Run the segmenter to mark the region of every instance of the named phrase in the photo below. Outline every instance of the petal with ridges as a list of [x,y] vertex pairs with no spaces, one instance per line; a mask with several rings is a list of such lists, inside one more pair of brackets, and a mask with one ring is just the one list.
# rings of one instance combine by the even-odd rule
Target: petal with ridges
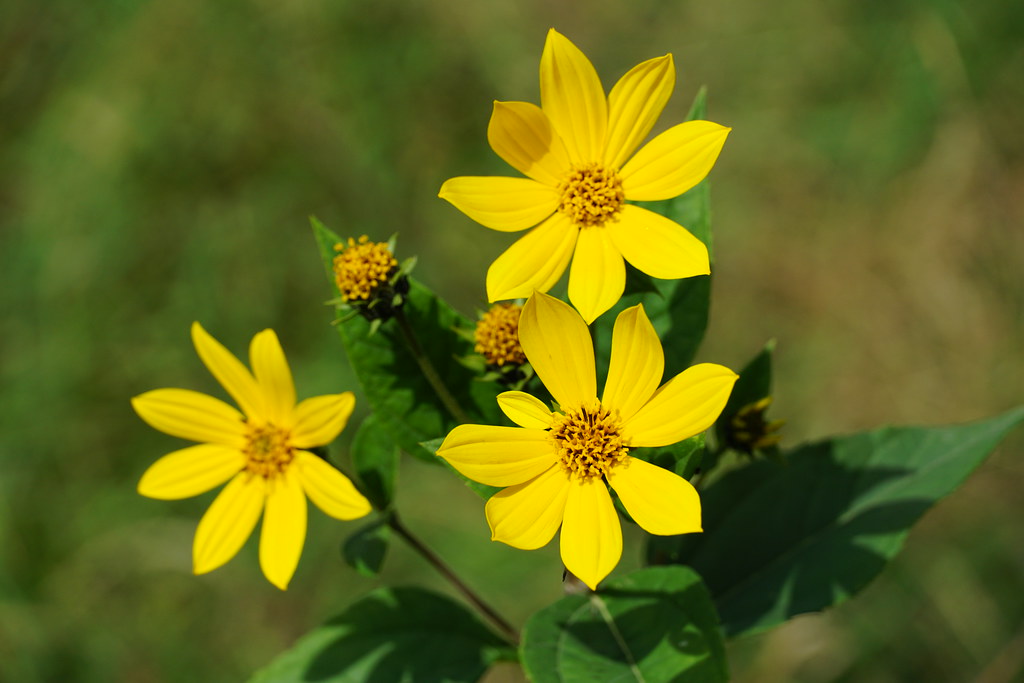
[[611,168],[619,168],[651,130],[664,108],[674,89],[675,71],[672,54],[648,60],[630,70],[618,81],[609,94],[609,113],[608,136],[605,148],[605,165]]
[[639,270],[653,277],[665,279],[675,279],[710,274],[710,265],[707,247],[686,229],[668,218],[638,206],[628,204],[623,206],[616,222],[606,224],[605,228],[611,240],[626,260]]
[[520,391],[509,391],[498,394],[497,399],[499,406],[508,418],[521,427],[532,429],[549,429],[552,423],[553,414],[543,402],[531,395]]
[[241,413],[223,401],[199,392],[182,389],[160,389],[147,392],[131,399],[132,406],[140,417],[151,426],[170,435],[196,441],[240,448],[244,445],[245,424]]
[[250,362],[256,379],[262,390],[269,420],[278,425],[284,424],[295,406],[296,394],[291,372],[277,336],[273,330],[267,329],[255,334],[250,345]]
[[267,482],[267,493],[259,546],[259,562],[265,577],[274,585],[282,590],[286,589],[296,569],[302,550],[306,534],[308,507],[302,487],[291,469]]
[[709,121],[689,121],[670,128],[653,139],[636,153],[619,172],[625,197],[630,200],[641,201],[654,201],[675,197],[689,190],[705,178],[714,165],[731,129]]
[[350,520],[362,517],[371,511],[371,504],[355,487],[347,476],[322,459],[311,453],[304,451],[297,451],[294,465],[306,494],[312,502],[326,514],[339,520]]
[[561,557],[566,568],[593,590],[616,566],[622,554],[622,539],[620,522],[605,483],[599,477],[583,481],[575,480],[570,482],[563,520],[560,541]]
[[563,468],[559,465],[555,465],[528,482],[502,490],[490,498],[485,507],[485,514],[492,533],[492,540],[502,542],[514,547],[527,550],[540,548],[551,540],[561,524],[566,501],[571,484]]
[[442,185],[438,196],[449,202],[473,220],[489,228],[501,231],[520,231],[536,225],[552,214],[559,205],[561,195],[555,187],[543,184],[528,178],[463,176],[449,179]]
[[713,424],[724,408],[738,375],[724,366],[704,362],[689,368],[662,386],[640,410],[622,425],[622,433],[632,447],[658,447],[673,444],[704,431]]
[[352,391],[339,394],[318,396],[303,400],[296,406],[292,416],[291,435],[291,445],[300,449],[326,445],[332,442],[344,428],[354,408],[355,400]]
[[520,342],[526,356],[537,375],[564,411],[596,401],[596,379],[593,343],[587,325],[576,311],[569,305],[541,292],[535,292],[525,304],[521,315],[519,330]]
[[617,303],[625,289],[625,264],[622,256],[602,228],[587,228],[580,231],[571,267],[568,288],[568,298],[579,312],[585,322],[589,324]]
[[540,82],[542,109],[553,125],[556,133],[565,141],[572,162],[600,161],[608,120],[607,103],[602,85],[595,69],[587,57],[566,37],[551,29],[548,34],[542,56],[540,68]]
[[535,477],[556,462],[557,457],[554,445],[547,431],[514,427],[475,425],[459,425],[449,433],[436,454],[445,459],[459,472],[470,479],[487,485],[502,487],[520,484]]
[[701,503],[696,489],[686,480],[670,471],[630,456],[626,464],[611,469],[606,475],[608,482],[618,495],[626,510],[637,524],[647,532],[657,535],[671,535],[701,532]]
[[232,397],[247,416],[254,417],[263,417],[265,412],[264,396],[256,380],[247,368],[229,351],[206,331],[198,322],[194,322],[191,329],[193,342],[199,357],[211,373]]
[[231,559],[242,547],[254,528],[263,509],[265,494],[265,482],[263,478],[243,472],[234,477],[220,493],[200,521],[193,544],[193,570],[195,574],[204,574],[221,566]]
[[549,120],[542,110],[530,102],[495,102],[487,133],[489,142],[493,150],[510,165],[531,178],[546,185],[557,187],[563,180],[570,167],[568,155],[563,142],[554,131]]
[[201,444],[169,453],[162,457],[147,469],[138,483],[138,493],[149,498],[165,500],[177,500],[201,494],[223,484],[245,467],[245,457],[239,449],[220,445]]
[[664,354],[661,342],[640,303],[621,312],[615,321],[608,374],[601,403],[607,407],[618,411],[621,420],[628,420],[650,399],[660,384],[664,371]]
[[534,290],[547,291],[560,279],[571,259],[579,231],[564,214],[557,212],[540,225],[519,239],[494,261],[488,270],[486,281],[489,302],[530,296]]

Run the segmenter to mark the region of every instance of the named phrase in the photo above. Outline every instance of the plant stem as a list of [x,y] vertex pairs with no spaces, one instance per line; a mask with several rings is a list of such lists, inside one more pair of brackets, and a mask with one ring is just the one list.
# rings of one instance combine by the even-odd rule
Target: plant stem
[[519,637],[518,632],[499,614],[460,579],[444,562],[440,557],[409,531],[400,520],[393,510],[386,518],[390,528],[402,538],[457,589],[479,611],[499,630],[514,647],[518,647]]
[[400,309],[394,313],[394,317],[410,351],[417,362],[423,374],[434,390],[440,400],[451,415],[458,422],[464,424],[471,422],[471,420],[452,395],[430,360],[419,343],[414,331],[403,311]]

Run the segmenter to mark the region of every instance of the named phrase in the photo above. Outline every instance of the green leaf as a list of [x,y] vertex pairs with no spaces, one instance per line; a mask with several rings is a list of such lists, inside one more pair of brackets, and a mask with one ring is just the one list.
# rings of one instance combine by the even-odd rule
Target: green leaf
[[713,683],[727,680],[728,676],[723,643],[712,601],[699,576],[688,568],[675,566],[642,569],[604,583],[602,589],[593,594],[567,596],[532,616],[524,628],[520,650],[522,664],[529,678],[536,683],[584,683],[592,681],[634,681],[648,683],[667,681]]
[[371,414],[361,424],[353,440],[351,451],[351,455],[357,478],[362,485],[361,489],[376,509],[385,510],[391,505],[399,463],[399,454],[398,447],[387,428],[375,414]]
[[390,537],[390,529],[383,520],[376,520],[364,526],[351,535],[343,544],[342,553],[346,563],[362,575],[372,578],[380,572],[386,553]]
[[937,501],[955,490],[1010,430],[1024,418],[1024,407],[994,418],[962,426],[887,428],[806,445],[788,453],[786,466],[762,460],[723,476],[703,493],[704,534],[650,539],[647,558],[651,563],[684,562],[705,576],[728,635],[765,630],[798,614],[816,611],[844,601],[865,587],[900,549],[911,526]]
[[385,681],[464,682],[477,681],[500,653],[502,641],[477,620],[468,610],[446,597],[417,588],[378,589],[348,607],[341,615],[309,633],[252,678],[251,683],[354,683],[366,681]]
[[[705,434],[701,433],[667,448],[651,449],[644,448],[630,449],[630,454],[642,458],[671,471],[688,480],[700,465],[705,445]],[[655,451],[649,457],[645,451]]]

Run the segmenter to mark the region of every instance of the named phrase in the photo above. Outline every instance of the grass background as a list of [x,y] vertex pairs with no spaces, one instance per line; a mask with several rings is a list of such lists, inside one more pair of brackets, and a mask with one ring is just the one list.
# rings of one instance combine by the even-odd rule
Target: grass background
[[[133,489],[145,467],[179,443],[146,427],[131,411],[127,398],[154,387],[183,386],[221,394],[189,346],[188,327],[196,319],[237,352],[264,326],[278,329],[303,396],[355,386],[322,303],[329,295],[306,220],[312,213],[343,234],[400,235],[401,256],[419,254],[418,276],[467,313],[484,305],[483,272],[511,238],[476,225],[434,195],[452,175],[509,173],[485,143],[491,99],[538,100],[537,66],[546,30],[555,25],[592,57],[607,87],[636,62],[672,51],[679,82],[658,129],[680,120],[701,83],[710,86],[709,118],[735,128],[712,175],[716,260],[713,321],[700,358],[738,367],[770,337],[778,338],[775,416],[787,418],[787,443],[891,423],[936,424],[982,418],[1020,403],[1024,392],[1024,126],[1024,6],[1000,1],[667,2],[423,2],[292,0],[97,2],[6,0],[0,4],[0,615],[0,681],[238,681],[356,596],[384,582],[445,587],[416,556],[395,546],[381,581],[364,580],[340,564],[338,544],[356,525],[335,523],[314,512],[303,559],[289,592],[275,591],[259,574],[252,543],[226,568],[197,579],[189,574],[191,535],[212,495],[171,504],[143,499]],[[1024,673],[1024,435],[1016,433],[962,489],[926,516],[898,559],[857,601],[730,646],[738,681],[1014,681]],[[556,548],[526,553],[488,542],[480,502],[441,470],[410,461],[402,469],[400,487],[406,520],[518,624],[561,592]],[[635,566],[637,539],[629,539],[621,570]],[[494,680],[516,680],[507,667]]]

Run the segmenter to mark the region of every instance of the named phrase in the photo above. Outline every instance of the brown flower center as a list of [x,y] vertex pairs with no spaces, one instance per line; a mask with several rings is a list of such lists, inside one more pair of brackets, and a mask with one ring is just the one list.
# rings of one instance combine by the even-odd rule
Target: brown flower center
[[625,199],[621,181],[616,171],[595,163],[591,163],[574,167],[560,187],[562,195],[558,210],[569,217],[579,228],[600,227],[610,220],[614,220],[624,203]]
[[522,307],[515,303],[494,304],[477,323],[474,335],[475,343],[475,351],[483,356],[488,364],[501,367],[507,363],[521,365],[527,361],[519,341],[518,330]]
[[571,477],[586,479],[603,476],[612,468],[627,463],[628,448],[623,440],[619,418],[601,404],[567,411],[565,415],[556,415],[556,421],[550,433],[554,440],[561,464]]
[[246,437],[246,444],[243,450],[246,460],[245,470],[253,474],[261,476],[267,479],[273,478],[283,473],[295,457],[294,449],[290,443],[290,433],[271,424],[263,425],[250,425]]

